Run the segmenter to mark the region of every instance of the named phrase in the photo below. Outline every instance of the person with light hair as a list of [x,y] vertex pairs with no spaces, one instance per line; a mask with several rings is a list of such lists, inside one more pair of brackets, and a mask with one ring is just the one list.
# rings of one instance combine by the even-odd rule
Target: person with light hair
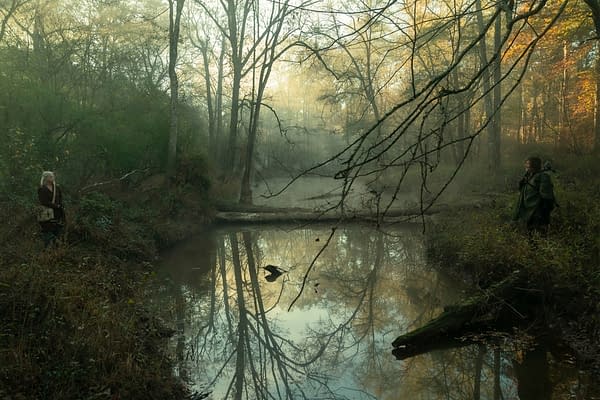
[[60,239],[64,231],[65,221],[65,215],[62,200],[62,193],[60,188],[55,181],[55,174],[51,171],[44,171],[41,176],[40,185],[38,189],[38,197],[40,205],[40,210],[38,214],[38,219],[41,229],[45,247],[47,247]]

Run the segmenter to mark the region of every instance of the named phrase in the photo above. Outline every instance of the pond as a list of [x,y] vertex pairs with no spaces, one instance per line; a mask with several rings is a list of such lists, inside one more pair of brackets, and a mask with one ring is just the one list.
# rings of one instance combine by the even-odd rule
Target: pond
[[[178,374],[198,393],[206,393],[212,399],[494,399],[494,391],[501,392],[503,399],[537,399],[566,398],[585,389],[585,383],[576,371],[551,364],[545,351],[524,352],[502,339],[502,350],[481,344],[431,352],[400,361],[391,354],[393,340],[401,334],[423,325],[441,312],[444,306],[460,300],[461,290],[457,284],[426,263],[420,226],[405,226],[381,232],[369,226],[351,225],[334,229],[328,226],[312,225],[307,227],[267,226],[230,226],[218,227],[179,245],[164,255],[162,269],[168,278],[163,291],[156,294],[156,305],[177,330],[173,345]],[[549,384],[550,375],[556,380]]]

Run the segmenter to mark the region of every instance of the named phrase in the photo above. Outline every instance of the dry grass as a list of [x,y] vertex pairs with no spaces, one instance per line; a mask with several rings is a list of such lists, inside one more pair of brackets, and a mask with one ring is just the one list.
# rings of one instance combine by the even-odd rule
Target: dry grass
[[[0,209],[0,217],[12,222],[0,228],[0,364],[0,399],[112,399],[182,399],[187,394],[183,383],[173,376],[173,365],[166,352],[168,338],[173,332],[144,308],[147,297],[156,284],[150,262],[157,255],[157,245],[169,243],[171,218],[159,205],[153,211],[140,202],[128,204],[100,195],[94,195],[68,208],[69,228],[66,243],[45,251],[27,200]],[[174,208],[175,213],[200,212],[191,206],[184,209]],[[177,232],[177,239],[191,232]],[[198,229],[198,223],[188,228]]]
[[2,320],[0,343],[0,393],[30,399],[85,399],[89,398],[154,399],[182,398],[184,391],[183,387],[172,375],[172,364],[164,352],[166,338],[171,333],[143,309],[143,293],[151,281],[151,271],[129,269],[125,264],[116,259],[86,255],[81,258],[74,252],[60,249],[40,255],[26,264],[9,266],[0,271],[0,313]]

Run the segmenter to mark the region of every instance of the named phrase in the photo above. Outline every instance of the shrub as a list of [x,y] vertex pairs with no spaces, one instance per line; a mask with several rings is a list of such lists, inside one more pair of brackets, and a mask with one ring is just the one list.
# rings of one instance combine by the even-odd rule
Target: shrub
[[75,221],[69,225],[70,233],[81,240],[90,242],[99,247],[109,249],[119,256],[143,260],[149,259],[155,256],[156,251],[151,232],[148,232],[148,220],[143,220],[144,224],[140,224],[139,221],[144,213],[140,205],[128,206],[115,200],[100,192],[91,192],[80,199],[77,209],[72,211],[76,216]]

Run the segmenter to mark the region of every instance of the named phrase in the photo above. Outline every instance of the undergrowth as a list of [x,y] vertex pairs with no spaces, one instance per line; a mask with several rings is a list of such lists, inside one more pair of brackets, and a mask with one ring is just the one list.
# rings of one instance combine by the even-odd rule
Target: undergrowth
[[474,209],[443,216],[428,233],[427,246],[429,259],[440,268],[475,286],[485,287],[504,278],[515,270],[523,271],[527,277],[529,288],[542,291],[545,296],[545,315],[541,318],[550,322],[582,357],[592,362],[594,368],[600,368],[600,308],[597,300],[600,296],[600,183],[598,167],[588,159],[564,163],[569,168],[562,169],[560,174],[554,175],[555,191],[559,207],[553,212],[551,225],[547,237],[528,234],[523,227],[513,224],[511,218],[517,195],[516,191],[497,195],[494,205],[486,209]]
[[173,374],[173,362],[167,353],[167,340],[175,332],[146,310],[150,295],[156,292],[157,285],[151,265],[161,248],[200,230],[209,217],[210,205],[205,194],[207,186],[197,189],[188,182],[179,182],[180,186],[165,188],[164,180],[151,178],[158,184],[143,183],[133,188],[90,192],[80,196],[66,196],[67,232],[63,243],[49,249],[44,249],[33,214],[34,199],[1,199],[0,217],[11,222],[0,228],[0,398],[8,400],[27,399],[62,400],[73,399],[182,399],[187,395],[184,383]]
[[185,392],[182,384],[172,377],[172,365],[164,350],[166,346],[165,340],[172,333],[144,309],[144,293],[153,282],[151,269],[129,268],[117,257],[88,255],[80,258],[81,254],[63,248],[44,253],[27,263],[5,267],[0,272],[0,313],[2,320],[0,343],[0,393],[2,398],[51,399],[160,399],[181,398]]

